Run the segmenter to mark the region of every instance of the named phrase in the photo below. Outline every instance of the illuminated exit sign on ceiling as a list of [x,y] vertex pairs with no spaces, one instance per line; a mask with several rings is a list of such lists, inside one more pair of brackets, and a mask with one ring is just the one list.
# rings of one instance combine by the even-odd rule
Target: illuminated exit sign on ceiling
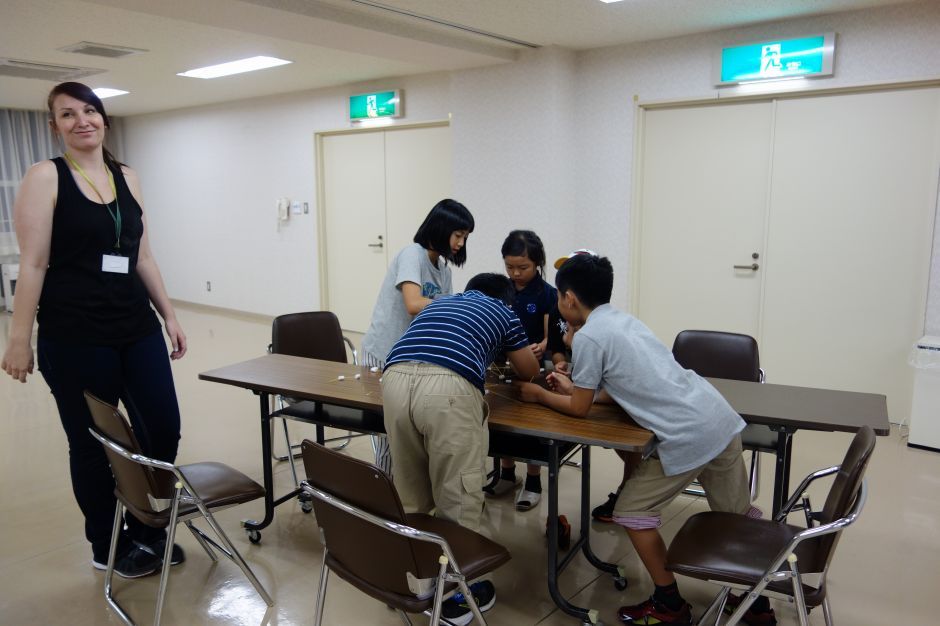
[[794,78],[827,76],[832,75],[835,38],[835,32],[814,36],[749,44],[722,48],[718,57],[716,85],[728,85],[758,81],[784,80]]

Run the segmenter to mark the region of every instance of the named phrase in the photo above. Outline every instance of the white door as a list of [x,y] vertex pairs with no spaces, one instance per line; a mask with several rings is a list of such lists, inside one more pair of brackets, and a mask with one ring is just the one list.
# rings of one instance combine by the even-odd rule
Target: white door
[[363,333],[367,330],[377,295],[390,261],[401,249],[411,243],[415,233],[427,214],[438,201],[450,196],[452,187],[452,155],[450,129],[446,125],[330,135],[322,137],[324,234],[321,238],[326,248],[325,263],[326,301],[324,305],[337,315],[344,330]]
[[920,89],[785,100],[778,102],[774,154],[763,332],[760,348],[773,381],[887,394],[890,418],[898,423],[909,416],[914,372],[906,362],[911,346],[923,333],[940,160],[940,89]]
[[[922,335],[940,159],[940,89],[921,89],[778,100],[764,128],[745,103],[647,111],[641,157],[640,254],[636,311],[668,346],[681,328],[703,328],[744,332],[758,338],[762,361],[771,382],[887,394],[891,420],[900,421],[908,416],[913,375],[905,360],[913,341]],[[729,265],[747,264],[757,228],[766,230],[766,248],[757,247],[759,269],[750,276],[756,289],[729,289],[727,285],[749,284],[747,271],[729,276]],[[752,219],[713,207],[722,197],[733,203],[743,197],[755,213]],[[759,172],[745,168],[759,157],[771,168],[761,186]],[[771,160],[759,147],[758,136],[773,150]],[[696,206],[708,207],[706,216],[698,213]]]
[[327,307],[336,314],[343,328],[363,332],[367,329],[374,301],[387,267],[386,248],[383,241],[385,234],[385,169],[384,132],[324,136],[322,140],[323,225],[325,231],[320,239],[326,254],[322,255],[327,265]]
[[724,330],[757,336],[763,260],[764,229],[771,142],[772,102],[654,110],[645,112],[642,160],[639,276],[637,316],[669,347],[678,332],[685,329]]
[[445,126],[388,131],[385,133],[386,161],[386,229],[389,261],[400,250],[412,242],[416,231],[433,206],[442,199],[450,197],[452,188],[452,154],[450,128]]

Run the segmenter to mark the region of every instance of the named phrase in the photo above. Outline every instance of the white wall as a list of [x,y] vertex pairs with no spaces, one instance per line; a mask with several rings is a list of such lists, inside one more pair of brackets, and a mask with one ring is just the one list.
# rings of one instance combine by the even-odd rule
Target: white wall
[[[171,298],[269,315],[319,308],[314,133],[348,127],[346,98],[358,88],[350,86],[128,118],[125,123],[126,160],[138,170],[142,179],[152,245]],[[404,88],[408,121],[447,119],[450,99],[447,74],[417,76],[370,86]],[[309,203],[310,213],[292,217],[278,228],[274,201],[281,196]],[[206,281],[211,281],[212,291],[206,291]]]
[[[499,244],[511,228],[532,228],[542,236],[551,259],[574,248],[590,247],[611,257],[616,271],[614,302],[629,307],[629,215],[632,191],[634,96],[644,101],[718,96],[711,82],[711,53],[724,44],[831,31],[839,34],[834,78],[812,81],[820,88],[940,77],[940,3],[924,2],[577,53],[554,47],[524,53],[516,63],[460,72],[413,77],[132,118],[126,122],[126,159],[142,173],[154,247],[173,298],[268,314],[317,308],[318,298],[315,214],[299,217],[275,232],[274,198],[288,196],[315,204],[313,133],[345,127],[345,97],[358,91],[390,87],[405,88],[407,122],[443,119],[453,113],[454,197],[468,205],[478,223],[470,242],[467,267],[454,274],[457,288],[476,271],[502,271]],[[934,252],[926,331],[940,335],[940,244]],[[213,292],[205,292],[205,280],[212,280]]]
[[[575,162],[579,163],[577,195],[583,209],[592,211],[587,234],[598,250],[611,256],[616,272],[615,297],[624,308],[629,305],[629,214],[632,198],[632,174],[634,151],[634,95],[641,102],[718,97],[719,90],[711,85],[712,53],[724,45],[834,31],[838,34],[834,77],[810,81],[814,87],[826,88],[884,82],[940,78],[940,3],[927,2],[880,9],[837,14],[653,42],[588,51],[578,57],[577,90],[580,105],[575,123],[579,140]],[[927,328],[936,335],[940,331],[940,237],[935,239]],[[614,120],[609,111],[622,103],[622,114]],[[727,89],[721,89],[722,96],[733,94]]]

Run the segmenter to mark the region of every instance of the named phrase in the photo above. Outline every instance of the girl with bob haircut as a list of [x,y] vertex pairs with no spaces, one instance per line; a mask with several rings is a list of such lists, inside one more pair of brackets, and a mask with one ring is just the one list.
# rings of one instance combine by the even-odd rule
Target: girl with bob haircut
[[[460,267],[466,262],[466,242],[475,225],[473,216],[463,204],[451,199],[443,199],[434,206],[419,227],[410,245],[399,251],[390,264],[376,300],[369,328],[364,336],[361,348],[363,365],[384,369],[386,357],[393,346],[408,328],[413,318],[435,298],[453,293],[450,263]],[[373,439],[377,465],[391,476],[391,459],[387,441],[383,435]]]
[[[83,394],[86,390],[113,406],[123,402],[145,455],[167,462],[175,461],[180,433],[180,414],[169,362],[186,354],[186,337],[178,323],[149,244],[137,172],[116,160],[103,144],[110,121],[99,98],[84,83],[68,82],[53,87],[47,99],[51,129],[60,143],[64,156],[34,164],[25,175],[13,206],[20,254],[20,272],[9,339],[0,368],[24,384],[35,368],[31,337],[34,321],[38,321],[37,364],[54,397],[68,442],[73,492],[85,519],[85,534],[92,547],[92,567],[106,570],[116,504],[114,479],[102,446],[88,431],[93,422]],[[166,537],[165,530],[150,528],[127,514],[117,549],[115,571],[126,579],[147,575],[161,569]],[[169,354],[153,304],[161,318],[173,352]],[[184,561],[182,549],[173,545],[172,564]]]

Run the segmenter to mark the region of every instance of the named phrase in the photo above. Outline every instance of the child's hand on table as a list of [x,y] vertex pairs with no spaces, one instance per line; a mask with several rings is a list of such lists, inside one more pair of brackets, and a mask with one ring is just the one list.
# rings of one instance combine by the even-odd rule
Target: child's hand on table
[[556,371],[551,373],[546,376],[546,381],[550,389],[555,392],[565,395],[571,395],[573,390],[573,384],[569,376]]

